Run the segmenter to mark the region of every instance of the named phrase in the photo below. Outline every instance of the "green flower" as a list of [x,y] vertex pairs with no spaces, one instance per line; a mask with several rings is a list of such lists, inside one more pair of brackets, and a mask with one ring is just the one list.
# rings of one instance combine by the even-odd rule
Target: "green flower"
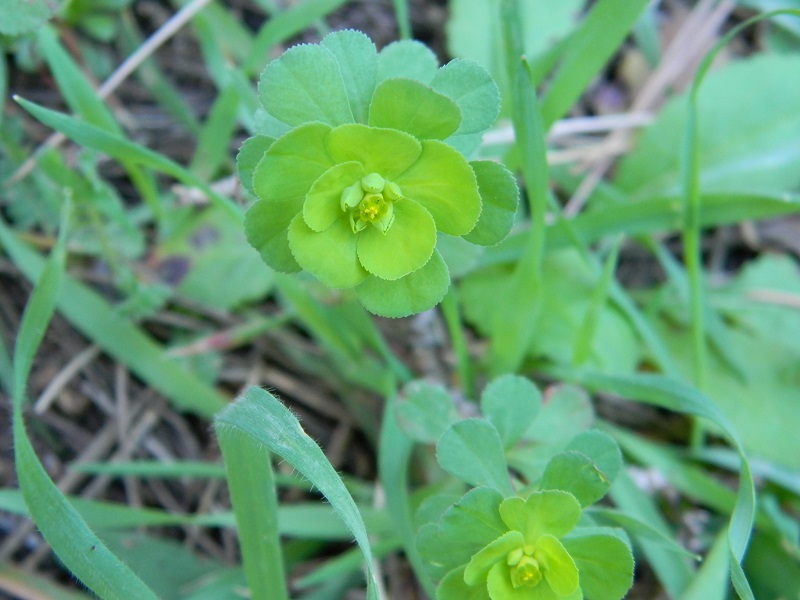
[[485,586],[489,597],[493,600],[575,600],[583,597],[579,585],[579,575],[577,566],[559,539],[568,533],[577,525],[581,512],[580,504],[570,493],[560,491],[549,490],[533,493],[526,499],[515,497],[505,499],[499,506],[500,518],[510,530],[486,546],[472,557],[463,573],[464,582],[470,586]]
[[481,67],[468,61],[455,61],[439,69],[430,51],[416,42],[397,42],[378,53],[367,37],[351,30],[328,35],[319,45],[300,45],[289,50],[265,69],[259,89],[264,109],[258,116],[261,134],[245,142],[239,157],[239,169],[244,184],[258,199],[246,215],[246,235],[268,265],[281,272],[306,271],[331,288],[352,288],[367,309],[385,316],[403,316],[433,307],[445,294],[450,282],[449,271],[436,247],[440,235],[458,236],[482,245],[496,244],[509,232],[519,192],[511,174],[496,162],[468,160],[463,156],[480,142],[480,135],[496,118],[499,99],[493,81]]

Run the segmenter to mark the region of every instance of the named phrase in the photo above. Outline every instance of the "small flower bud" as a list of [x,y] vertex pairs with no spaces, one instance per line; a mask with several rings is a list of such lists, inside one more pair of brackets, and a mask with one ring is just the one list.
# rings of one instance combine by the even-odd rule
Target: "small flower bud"
[[364,196],[362,188],[359,181],[343,190],[340,201],[340,206],[342,211],[347,211],[345,210],[356,208],[362,200]]
[[376,173],[370,173],[361,179],[361,186],[365,193],[374,193],[372,194],[380,193],[384,190],[385,182],[384,178]]
[[391,202],[395,202],[402,199],[402,195],[401,191],[399,187],[396,183],[391,182],[387,182],[384,189],[384,197]]

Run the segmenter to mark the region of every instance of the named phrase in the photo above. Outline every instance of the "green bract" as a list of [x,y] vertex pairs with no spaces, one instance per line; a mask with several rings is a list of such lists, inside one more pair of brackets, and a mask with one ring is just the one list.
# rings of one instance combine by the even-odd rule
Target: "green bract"
[[364,306],[380,315],[398,317],[428,309],[441,300],[451,283],[448,269],[436,248],[439,235],[462,236],[482,246],[497,243],[510,231],[519,192],[512,176],[502,165],[488,161],[468,161],[464,155],[477,147],[481,133],[495,121],[499,104],[498,90],[485,70],[473,62],[458,60],[439,68],[431,52],[417,42],[399,41],[378,53],[369,38],[356,31],[340,31],[327,36],[319,45],[302,45],[291,48],[265,68],[259,89],[264,111],[257,116],[262,134],[247,140],[239,155],[239,170],[244,184],[258,199],[246,215],[247,237],[268,265],[281,272],[307,271],[330,288],[353,288]]

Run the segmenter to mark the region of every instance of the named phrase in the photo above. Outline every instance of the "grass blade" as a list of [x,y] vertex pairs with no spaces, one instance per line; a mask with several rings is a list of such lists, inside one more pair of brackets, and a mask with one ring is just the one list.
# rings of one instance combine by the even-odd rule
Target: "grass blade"
[[69,570],[85,585],[102,598],[125,600],[131,598],[156,599],[156,595],[125,565],[108,549],[69,503],[46,473],[33,448],[26,432],[23,417],[23,406],[27,381],[35,355],[54,311],[64,272],[66,236],[66,223],[69,217],[69,203],[63,211],[61,231],[57,242],[44,268],[23,315],[14,351],[13,433],[15,460],[19,484],[32,519],[54,551]]
[[216,431],[225,462],[229,489],[236,520],[245,572],[251,596],[255,600],[285,600],[289,598],[285,578],[277,515],[278,504],[270,454],[259,440],[246,435],[231,427],[217,426]]
[[[271,394],[259,388],[252,387],[215,418],[215,430],[226,435],[250,437],[253,443],[261,446],[260,460],[265,460],[263,447],[278,455],[310,480],[323,494],[353,534],[366,562],[368,573],[368,599],[374,600],[378,598],[378,581],[373,566],[373,557],[363,519],[341,479],[320,448],[304,431],[295,416]],[[249,457],[252,462],[256,457]]]

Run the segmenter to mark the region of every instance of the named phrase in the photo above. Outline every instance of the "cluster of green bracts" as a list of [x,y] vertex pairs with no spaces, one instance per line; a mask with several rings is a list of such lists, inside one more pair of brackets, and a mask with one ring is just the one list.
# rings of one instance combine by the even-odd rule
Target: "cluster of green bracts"
[[368,37],[353,30],[329,34],[319,45],[296,45],[266,67],[258,89],[264,109],[258,116],[260,134],[246,141],[238,158],[243,184],[258,198],[245,217],[248,239],[269,266],[284,273],[306,271],[330,288],[352,289],[369,311],[397,318],[431,308],[442,299],[450,284],[449,270],[437,247],[443,236],[462,237],[473,244],[492,245],[503,239],[511,227],[519,196],[514,178],[499,162],[469,160],[465,157],[478,147],[482,132],[494,122],[499,110],[499,93],[489,74],[476,63],[459,59],[440,68],[428,48],[414,41],[396,42],[378,53]]

